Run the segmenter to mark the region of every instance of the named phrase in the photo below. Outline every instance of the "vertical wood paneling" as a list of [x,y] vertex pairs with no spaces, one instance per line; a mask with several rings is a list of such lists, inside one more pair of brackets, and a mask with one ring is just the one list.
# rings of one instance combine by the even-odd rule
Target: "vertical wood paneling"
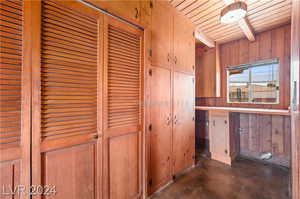
[[[220,45],[221,69],[221,97],[219,98],[209,97],[211,98],[197,98],[197,105],[206,106],[219,106],[226,107],[231,106],[238,107],[261,108],[286,109],[289,107],[290,99],[289,91],[290,85],[290,37],[290,33],[291,25],[285,25],[280,27],[257,34],[257,39],[253,42],[249,42],[248,40],[244,39],[233,41]],[[259,104],[257,105],[253,104],[249,104],[227,103],[227,78],[226,67],[236,65],[268,59],[272,58],[278,58],[280,61],[280,104],[266,105]],[[202,87],[206,87],[208,85],[202,85]]]
[[251,114],[247,114],[241,113],[240,116],[240,154],[244,156],[248,156],[254,158],[259,158],[262,153],[268,152],[272,152],[273,158],[269,161],[280,165],[290,167],[291,150],[290,152],[291,138],[291,130],[290,117],[288,116],[269,115]]

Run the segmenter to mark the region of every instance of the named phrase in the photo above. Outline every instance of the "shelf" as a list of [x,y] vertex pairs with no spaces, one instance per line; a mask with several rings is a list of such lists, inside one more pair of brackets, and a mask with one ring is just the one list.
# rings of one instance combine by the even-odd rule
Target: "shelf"
[[197,106],[196,105],[195,110],[204,110],[209,111],[213,110],[220,111],[237,112],[246,113],[266,114],[271,115],[290,115],[290,110],[282,109],[268,109],[252,108],[248,108],[230,107],[215,107],[201,106]]

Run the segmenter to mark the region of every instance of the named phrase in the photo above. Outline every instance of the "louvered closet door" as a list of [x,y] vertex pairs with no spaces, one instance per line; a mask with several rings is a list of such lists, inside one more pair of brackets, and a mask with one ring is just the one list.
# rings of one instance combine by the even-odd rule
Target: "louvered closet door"
[[141,107],[142,99],[142,87],[141,89],[142,73],[141,60],[142,50],[141,46],[142,40],[142,31],[117,21],[111,18],[106,18],[105,33],[105,40],[106,44],[105,49],[105,108],[104,137],[105,171],[104,169],[105,180],[104,184],[105,188],[105,198],[120,199],[128,199],[139,198],[141,195],[141,190],[142,144],[141,140],[142,132],[142,112]]
[[[56,186],[57,195],[50,195],[49,198],[66,199],[86,199],[101,198],[101,189],[100,185],[101,175],[101,122],[102,118],[100,113],[101,107],[100,93],[102,84],[100,80],[101,64],[100,52],[103,45],[100,32],[102,28],[101,15],[97,12],[76,1],[63,1],[47,0],[41,2],[41,23],[40,54],[41,52],[40,67],[34,69],[34,77],[39,76],[39,80],[35,78],[34,100],[41,99],[34,105],[33,126],[34,132],[33,149],[33,185]],[[40,92],[36,91],[40,85]]]
[[28,35],[28,13],[29,15],[28,3],[16,0],[12,1],[2,0],[0,2],[0,185],[1,189],[0,194],[0,198],[30,198],[23,193],[13,195],[11,191],[15,189],[18,185],[24,185],[28,188],[30,181],[30,133],[30,81],[29,76],[30,66],[28,61],[30,58],[28,52],[28,43],[23,39],[26,35],[30,40],[30,35]]

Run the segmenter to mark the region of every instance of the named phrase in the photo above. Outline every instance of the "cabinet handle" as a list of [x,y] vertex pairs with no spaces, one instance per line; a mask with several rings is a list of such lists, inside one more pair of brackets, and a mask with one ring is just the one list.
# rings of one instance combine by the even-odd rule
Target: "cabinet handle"
[[170,62],[170,54],[168,52],[167,57],[167,61]]
[[166,120],[166,123],[169,127],[171,120],[171,118],[169,114]]
[[94,135],[93,137],[94,139],[98,139],[100,137],[98,135]]
[[174,117],[174,124],[177,124],[178,120],[176,114]]
[[139,15],[139,11],[138,8],[135,8],[136,13],[135,16],[136,20],[137,19]]
[[215,126],[215,120],[213,120],[213,126]]
[[176,65],[177,63],[177,56],[175,56],[174,61]]

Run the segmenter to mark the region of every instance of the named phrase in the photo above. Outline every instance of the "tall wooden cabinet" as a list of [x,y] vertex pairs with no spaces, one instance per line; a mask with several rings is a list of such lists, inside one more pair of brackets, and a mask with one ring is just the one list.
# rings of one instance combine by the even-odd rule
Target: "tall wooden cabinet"
[[149,194],[153,193],[171,181],[172,178],[186,169],[194,165],[195,145],[194,100],[194,76],[179,72],[175,72],[168,69],[157,67],[152,67],[150,80],[151,84],[150,101],[150,107],[151,111],[150,116],[149,133],[150,140],[149,165]]
[[151,22],[151,49],[149,53],[151,65],[149,73],[150,79],[150,109],[149,134],[150,139],[148,172],[149,194],[153,193],[171,181],[175,177],[186,169],[194,165],[195,145],[194,103],[195,99],[194,90],[195,84],[194,76],[195,54],[195,40],[193,36],[194,26],[183,16],[177,13],[167,2],[157,1],[153,1],[151,5],[152,9]]
[[150,49],[151,64],[152,66],[172,68],[177,71],[189,73],[193,74],[195,69],[195,50],[194,25],[184,16],[179,13],[166,2],[162,1],[152,1],[151,4],[152,9],[151,18],[151,51]]

